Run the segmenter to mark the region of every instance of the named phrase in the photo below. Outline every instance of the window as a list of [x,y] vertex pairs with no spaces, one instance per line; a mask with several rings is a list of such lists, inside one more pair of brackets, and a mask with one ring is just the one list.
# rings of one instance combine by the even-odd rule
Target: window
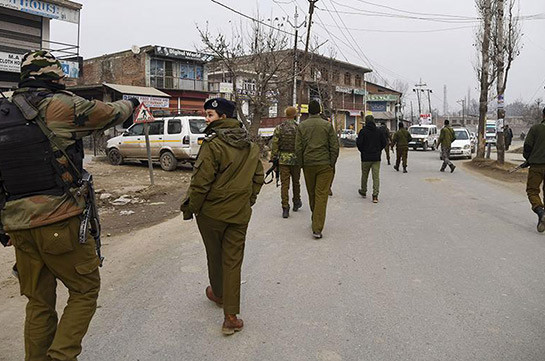
[[321,79],[324,81],[329,81],[329,74],[327,69],[326,68],[322,68],[321,71]]
[[158,121],[160,122],[156,122],[150,123],[149,128],[149,135],[163,135],[164,131],[164,122],[162,121]]
[[202,119],[198,118],[196,119],[191,119],[189,120],[190,130],[192,134],[203,134],[207,126],[205,119]]
[[164,60],[152,59],[150,65],[150,78],[151,86],[154,87],[160,88],[164,88],[165,65],[165,64]]
[[344,84],[347,85],[351,85],[352,81],[352,77],[350,73],[348,72],[346,72],[344,76]]
[[336,71],[333,71],[332,82],[337,83],[341,82],[340,81],[340,74],[338,70],[334,70]]
[[173,119],[168,121],[168,128],[167,130],[168,134],[180,134],[182,131],[181,121],[178,119]]
[[144,128],[143,124],[135,124],[135,125],[129,128],[128,131],[128,136],[139,136],[144,135]]
[[355,76],[355,86],[361,88],[362,86],[362,78],[359,74]]

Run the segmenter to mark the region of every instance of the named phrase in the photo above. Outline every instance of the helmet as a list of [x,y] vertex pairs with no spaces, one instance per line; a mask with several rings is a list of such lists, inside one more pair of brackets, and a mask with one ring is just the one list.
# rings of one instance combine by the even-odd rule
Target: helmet
[[60,63],[50,52],[43,50],[32,51],[25,54],[21,62],[21,74],[20,76],[21,80],[31,79],[50,80],[58,80],[64,78],[65,76]]

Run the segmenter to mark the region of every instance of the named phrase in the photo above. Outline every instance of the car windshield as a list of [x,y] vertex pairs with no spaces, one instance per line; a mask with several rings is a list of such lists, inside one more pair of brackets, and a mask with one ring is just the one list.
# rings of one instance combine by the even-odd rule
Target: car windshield
[[428,133],[428,128],[424,127],[410,127],[409,130],[410,134],[415,135],[427,135]]
[[468,133],[466,131],[462,130],[455,130],[456,141],[457,140],[468,140],[469,138]]
[[486,127],[486,133],[495,133],[496,129],[495,130],[495,126],[491,126],[493,127]]
[[194,118],[189,120],[190,130],[192,134],[203,134],[207,126],[205,119],[198,118]]

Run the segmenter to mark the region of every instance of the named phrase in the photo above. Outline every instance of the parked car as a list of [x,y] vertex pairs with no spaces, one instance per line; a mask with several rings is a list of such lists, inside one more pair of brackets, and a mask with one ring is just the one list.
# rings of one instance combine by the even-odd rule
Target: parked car
[[421,148],[425,151],[429,149],[435,150],[437,147],[438,135],[438,131],[436,125],[416,125],[414,126],[410,126],[408,130],[412,137],[412,141],[409,143],[409,147],[413,147],[413,150],[417,150],[417,148]]
[[340,142],[343,147],[355,147],[356,143],[357,135],[354,130],[350,129],[345,129],[341,131],[340,138]]
[[[201,144],[205,137],[204,131],[206,127],[205,117],[198,117],[177,116],[173,117],[158,118],[155,122],[149,124],[149,133],[152,161],[158,161],[164,170],[169,171],[175,170],[179,162],[187,162],[193,164],[197,157]],[[144,129],[144,124],[133,124],[120,136],[110,139],[107,143],[107,155],[111,164],[119,165],[126,161],[147,161],[147,154]]]
[[477,138],[477,136],[475,132],[470,132],[471,148],[471,152],[474,153],[476,152]]
[[496,126],[496,122],[492,120],[491,122],[487,120],[486,123],[486,127],[485,138],[486,144],[490,144],[494,146],[496,145],[496,137],[497,133]]
[[471,160],[472,156],[472,143],[469,131],[465,128],[459,127],[453,129],[455,133],[456,140],[451,144],[450,158],[465,157]]

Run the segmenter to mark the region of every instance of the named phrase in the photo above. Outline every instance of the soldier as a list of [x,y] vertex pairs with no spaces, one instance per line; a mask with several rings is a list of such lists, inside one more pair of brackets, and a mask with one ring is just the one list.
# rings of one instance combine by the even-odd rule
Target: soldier
[[455,133],[452,127],[450,127],[450,123],[448,119],[444,121],[444,126],[441,130],[440,135],[438,140],[438,144],[440,144],[441,148],[441,157],[443,161],[440,171],[444,172],[448,164],[451,170],[451,174],[455,170],[456,166],[450,161],[449,156],[450,158],[451,145],[456,139]]
[[545,109],[544,107],[542,123],[532,126],[525,140],[523,151],[523,156],[529,164],[529,169],[527,181],[527,194],[533,210],[538,216],[538,221],[537,230],[541,233],[545,231],[545,210],[543,201],[540,197],[540,189],[545,177]]
[[390,131],[385,122],[381,122],[381,132],[382,130],[386,139],[386,146],[384,149],[387,159],[387,165],[391,165],[390,149],[392,141],[392,136]]
[[399,166],[402,159],[403,163],[403,173],[407,173],[407,169],[408,153],[409,143],[413,140],[410,134],[404,127],[403,122],[399,122],[399,130],[393,135],[392,150],[395,145],[396,147],[396,164],[393,168],[397,171],[399,171]]
[[[62,65],[48,51],[36,51],[24,54],[21,64],[21,81],[10,102],[3,100],[0,105],[0,198],[1,224],[9,235],[11,243],[15,248],[21,294],[28,298],[25,326],[25,360],[75,360],[82,350],[81,343],[95,312],[100,285],[99,267],[100,261],[95,252],[95,240],[87,234],[80,234],[82,213],[86,207],[84,193],[81,188],[83,156],[82,138],[97,130],[103,130],[121,123],[130,117],[139,100],[123,100],[112,103],[86,100],[64,90]],[[56,310],[56,293],[57,279],[68,288],[69,298],[59,323]]]
[[204,106],[208,126],[205,131],[207,135],[200,149],[186,200],[182,204],[181,209],[184,213],[184,219],[190,220],[195,213],[198,226],[206,249],[210,284],[205,291],[206,296],[218,305],[223,305],[224,317],[222,332],[228,336],[243,329],[243,321],[236,316],[240,313],[240,292],[241,272],[246,234],[253,206],[264,181],[263,167],[260,158],[260,148],[250,140],[249,135],[238,120],[234,118],[235,104],[222,98],[215,98],[206,102]]
[[278,160],[281,180],[281,195],[283,214],[283,218],[288,218],[290,206],[289,201],[289,197],[290,177],[293,185],[293,211],[296,212],[302,207],[300,192],[300,177],[301,169],[297,162],[297,158],[295,152],[295,141],[297,129],[297,124],[296,119],[298,110],[294,107],[289,107],[284,111],[288,119],[276,127],[273,135],[272,144],[271,160]]
[[513,137],[513,132],[511,128],[507,125],[505,125],[504,130],[505,146],[505,150],[508,151],[511,145]]
[[357,146],[361,154],[362,169],[361,186],[358,193],[364,198],[366,198],[367,192],[367,185],[369,172],[372,171],[373,187],[373,203],[378,203],[378,199],[380,182],[380,166],[382,150],[386,147],[387,138],[382,129],[378,129],[374,121],[374,117],[368,114],[365,118],[365,126],[360,132],[357,139]]
[[320,117],[321,109],[320,103],[313,99],[309,104],[309,111],[310,117],[304,121],[298,126],[296,140],[296,152],[299,163],[303,169],[307,190],[309,197],[309,202],[312,213],[312,229],[314,238],[318,239],[322,238],[322,232],[325,222],[328,197],[333,177],[336,163],[339,153],[339,146],[338,139],[332,125]]

